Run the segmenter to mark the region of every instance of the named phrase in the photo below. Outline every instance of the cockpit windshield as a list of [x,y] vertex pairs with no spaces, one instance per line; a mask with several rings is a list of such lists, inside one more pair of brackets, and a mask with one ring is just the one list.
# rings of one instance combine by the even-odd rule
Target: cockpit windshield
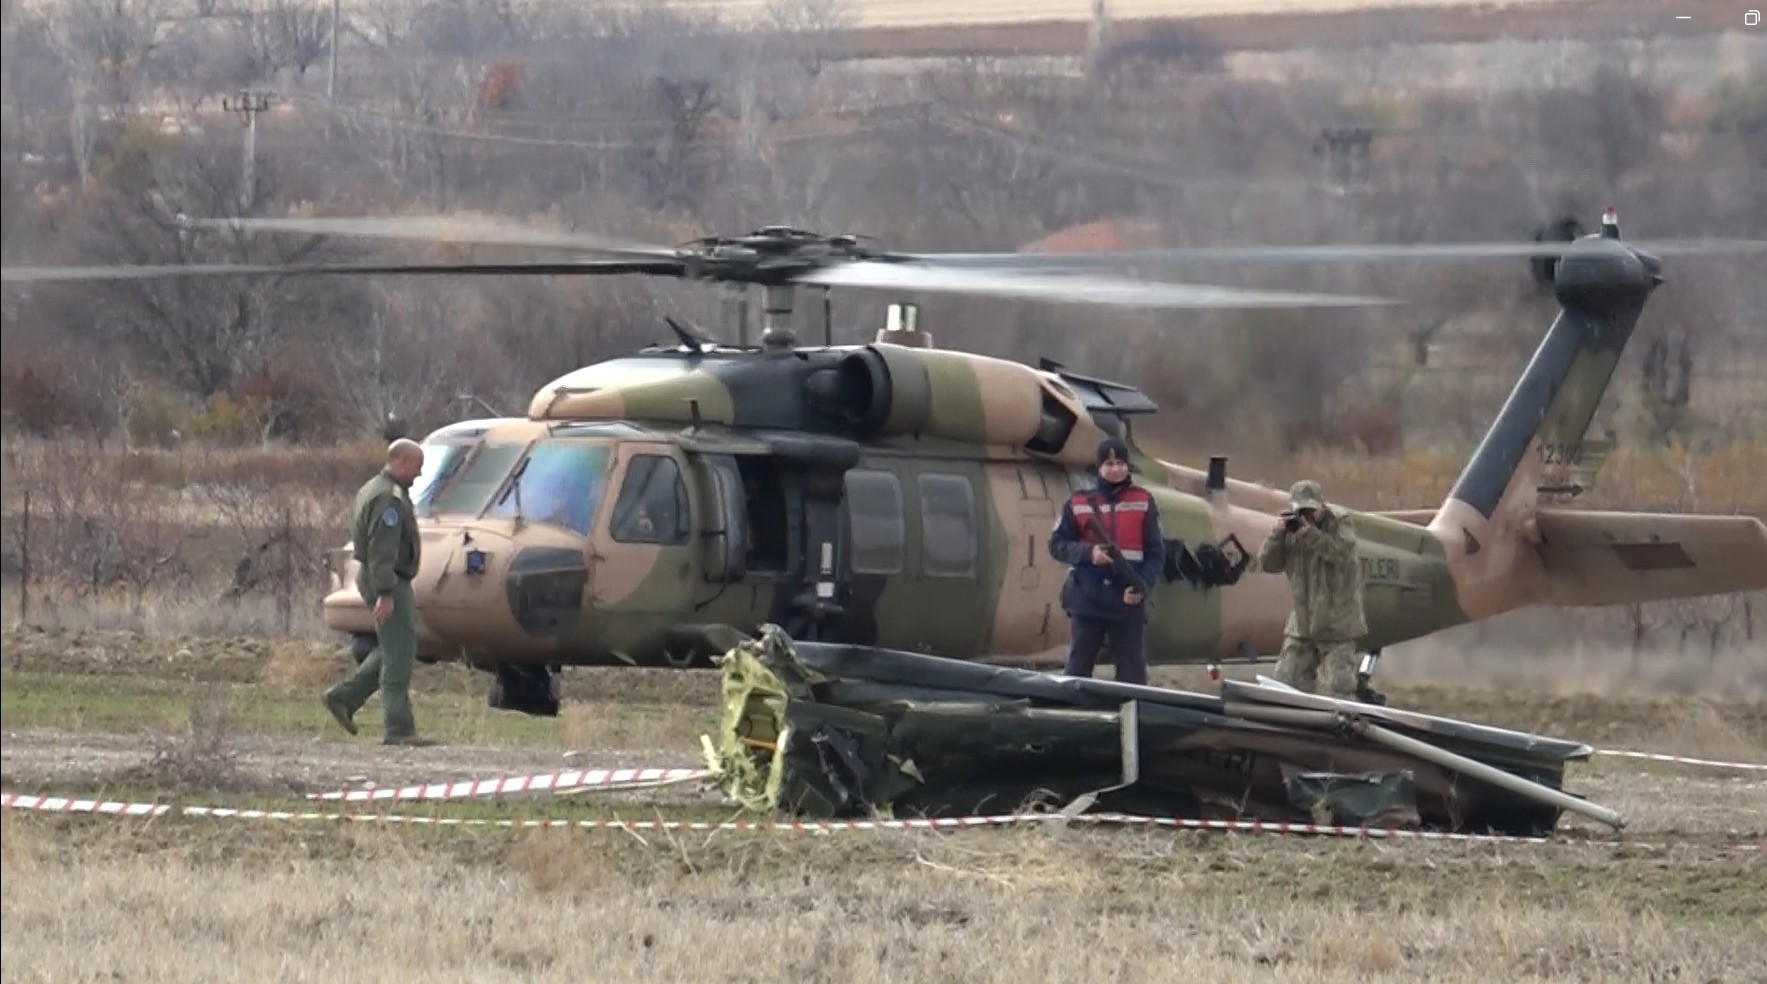
[[[451,477],[443,480],[441,467],[436,468],[436,476],[423,500],[418,500],[418,509],[426,514],[458,514],[477,515],[495,493],[527,445],[523,443],[489,443],[478,446],[470,455],[449,466]],[[430,469],[426,460],[426,473]]]
[[597,506],[606,488],[612,459],[612,449],[608,444],[571,439],[547,439],[537,442],[516,467],[511,479],[486,513],[487,517],[513,519],[519,514],[523,521],[561,526],[583,535],[589,534]]
[[417,515],[429,515],[436,495],[467,459],[473,446],[471,442],[454,441],[450,442],[423,442],[424,462],[422,473],[413,483],[409,491]]

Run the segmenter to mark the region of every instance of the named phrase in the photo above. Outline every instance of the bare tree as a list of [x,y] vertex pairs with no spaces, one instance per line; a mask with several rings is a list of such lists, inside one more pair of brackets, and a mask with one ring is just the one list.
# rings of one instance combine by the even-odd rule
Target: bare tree
[[1618,192],[1628,178],[1660,158],[1666,108],[1663,91],[1631,63],[1617,56],[1602,62],[1585,85],[1570,85],[1542,90],[1527,99],[1535,155],[1563,167],[1583,169],[1600,177],[1608,196]]
[[292,67],[303,76],[309,67],[329,54],[331,34],[331,6],[326,0],[251,0],[250,5],[241,11],[260,78],[271,78],[283,68]]
[[428,5],[422,0],[362,0],[340,27],[346,27],[352,35],[371,47],[385,53],[404,49],[418,29],[426,15]]
[[131,84],[151,60],[170,24],[166,0],[65,0],[53,8],[45,22],[52,42],[65,61],[72,85],[88,87],[91,96],[106,106],[126,105],[132,97]]
[[[186,392],[201,399],[227,390],[238,376],[261,366],[274,354],[284,335],[337,295],[334,287],[296,278],[171,278],[116,281],[64,293],[67,316],[91,332],[124,344]],[[224,217],[239,214],[238,168],[229,151],[211,147],[188,154],[157,150],[156,142],[138,129],[139,150],[116,163],[106,187],[100,190],[83,239],[86,253],[112,263],[277,262],[320,259],[324,246],[313,240],[293,246],[272,236],[190,229],[179,220],[184,215]],[[260,166],[257,192],[247,206],[255,212],[274,199],[275,171]]]
[[859,18],[848,0],[768,0],[766,8],[766,26],[786,36],[787,52],[809,77],[819,76],[826,62],[842,53],[845,36],[859,25]]

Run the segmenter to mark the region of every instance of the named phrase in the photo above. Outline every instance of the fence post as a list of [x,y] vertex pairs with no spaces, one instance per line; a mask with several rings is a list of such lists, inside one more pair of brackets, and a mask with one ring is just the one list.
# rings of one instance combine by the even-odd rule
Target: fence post
[[23,512],[20,536],[20,624],[27,627],[30,623],[30,594],[31,566],[30,543],[32,510],[30,489],[26,488],[23,495]]
[[292,636],[293,578],[292,552],[293,548],[291,510],[286,504],[283,511],[283,523],[282,538],[283,542],[282,605],[283,636],[286,638]]

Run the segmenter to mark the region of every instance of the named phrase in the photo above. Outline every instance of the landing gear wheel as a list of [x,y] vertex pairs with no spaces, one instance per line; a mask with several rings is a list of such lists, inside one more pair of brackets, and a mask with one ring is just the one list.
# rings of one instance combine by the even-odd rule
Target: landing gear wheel
[[494,709],[517,711],[534,716],[556,717],[560,709],[561,669],[553,665],[502,664],[492,668],[493,679],[488,696],[488,706]]

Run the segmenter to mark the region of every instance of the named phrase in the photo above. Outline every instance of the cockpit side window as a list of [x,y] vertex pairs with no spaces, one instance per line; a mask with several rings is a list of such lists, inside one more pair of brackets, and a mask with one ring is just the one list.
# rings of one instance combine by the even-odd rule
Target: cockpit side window
[[604,444],[564,439],[539,441],[517,466],[495,501],[486,513],[487,517],[514,519],[519,516],[524,522],[561,526],[583,535],[589,535],[595,514],[607,482],[611,456],[610,449]]
[[689,515],[686,489],[679,467],[672,457],[640,453],[631,458],[620,493],[615,502],[609,524],[611,535],[615,541],[630,543],[683,544],[689,539]]

